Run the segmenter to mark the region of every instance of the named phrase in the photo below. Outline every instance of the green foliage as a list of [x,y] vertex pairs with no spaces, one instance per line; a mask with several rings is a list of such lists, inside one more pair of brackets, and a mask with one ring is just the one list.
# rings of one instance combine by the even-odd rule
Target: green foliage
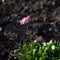
[[38,0],[38,7],[41,7],[43,2],[41,1],[43,0]]
[[36,40],[34,41],[33,42],[29,44],[25,44],[21,47],[23,48],[20,48],[17,52],[17,56],[19,60],[60,60],[60,43],[55,44],[51,41],[47,43],[45,42],[41,43],[43,44],[38,44]]

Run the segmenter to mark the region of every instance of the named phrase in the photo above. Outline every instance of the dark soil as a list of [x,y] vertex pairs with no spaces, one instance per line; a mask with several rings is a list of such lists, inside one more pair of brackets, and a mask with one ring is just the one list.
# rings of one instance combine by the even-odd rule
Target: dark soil
[[[10,59],[8,58],[11,51],[12,50],[14,50],[21,46],[22,46],[22,45],[25,41],[26,43],[30,42],[29,37],[30,39],[28,32],[27,34],[27,30],[26,26],[29,26],[29,30],[32,37],[33,37],[32,40],[36,39],[40,42],[44,40],[47,42],[52,39],[54,41],[60,41],[60,0],[41,0],[41,4],[40,5],[38,1],[40,0],[33,0],[35,1],[31,0],[6,0],[3,2],[0,0],[0,60],[6,60]],[[18,21],[27,16],[29,15],[31,16],[31,20],[30,23],[26,24],[21,26]],[[11,58],[10,60],[12,60]]]

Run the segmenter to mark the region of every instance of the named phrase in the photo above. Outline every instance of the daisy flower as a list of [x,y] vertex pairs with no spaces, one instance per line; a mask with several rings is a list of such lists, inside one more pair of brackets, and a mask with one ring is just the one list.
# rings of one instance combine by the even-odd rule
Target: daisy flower
[[30,19],[30,16],[26,16],[28,17],[25,17],[21,20],[18,22],[22,25],[26,23],[29,23]]

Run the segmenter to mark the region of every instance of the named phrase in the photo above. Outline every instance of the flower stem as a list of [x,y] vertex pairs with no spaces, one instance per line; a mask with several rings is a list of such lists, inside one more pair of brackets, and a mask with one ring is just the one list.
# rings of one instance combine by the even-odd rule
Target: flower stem
[[27,31],[29,35],[30,39],[30,42],[32,42],[32,37],[29,30],[28,25],[27,27]]

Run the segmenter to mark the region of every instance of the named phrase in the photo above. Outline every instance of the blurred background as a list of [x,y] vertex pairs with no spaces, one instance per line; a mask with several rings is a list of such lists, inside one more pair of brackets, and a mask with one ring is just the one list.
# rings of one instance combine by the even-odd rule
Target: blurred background
[[[25,42],[28,43],[30,42],[29,38],[30,40],[30,37],[28,33],[27,34],[27,30],[26,26],[28,26],[32,39],[33,40],[37,39],[39,42],[42,42],[43,40],[47,42],[51,40],[53,40],[55,42],[60,41],[60,0],[0,0],[0,60],[7,60],[9,59],[9,55],[11,51],[12,49],[12,51],[16,49],[21,46],[23,46],[21,45]],[[20,20],[25,17],[29,15],[31,17],[31,21],[27,24],[21,26],[19,23],[19,19]],[[11,58],[10,60],[12,60]]]

